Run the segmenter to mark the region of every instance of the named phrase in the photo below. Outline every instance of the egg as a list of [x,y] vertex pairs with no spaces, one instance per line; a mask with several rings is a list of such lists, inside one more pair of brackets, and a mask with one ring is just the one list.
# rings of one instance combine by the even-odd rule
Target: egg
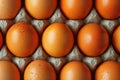
[[7,61],[0,61],[0,80],[20,80],[20,73],[16,65],[11,62]]
[[25,0],[25,7],[27,11],[28,11],[31,16],[37,19],[49,19],[47,18],[51,17],[57,6],[57,0]]
[[39,37],[37,32],[33,27],[33,26],[27,23],[23,22],[19,22],[11,26],[7,32],[6,37],[6,44],[9,50],[16,56],[21,57],[25,57],[29,56],[34,52],[37,47],[39,43]]
[[3,41],[3,37],[1,31],[0,33],[0,49],[2,47]]
[[86,17],[90,11],[92,7],[92,2],[93,4],[92,0],[60,0],[60,8],[64,15],[69,19],[82,19]]
[[0,19],[12,19],[16,16],[19,11],[21,7],[21,0],[0,0]]
[[54,69],[51,64],[44,60],[34,60],[36,61],[32,61],[26,68],[24,74],[24,80],[56,80],[56,73]]
[[83,63],[81,62],[74,61],[67,63],[62,69],[60,75],[60,80],[92,80],[91,77],[91,73],[88,67]]
[[97,69],[95,73],[95,80],[120,80],[120,74],[119,76],[120,72],[120,63],[119,62],[111,61],[107,61],[103,63],[97,68]]
[[88,56],[96,56],[100,55],[108,48],[109,44],[109,36],[107,32],[101,25],[93,23],[89,23],[89,24],[84,25],[80,30],[78,33],[77,40],[78,46],[83,53]]
[[98,12],[103,18],[108,19],[114,19],[120,17],[120,0],[95,0],[95,7]]
[[120,24],[115,30],[113,33],[112,38],[112,42],[115,49],[119,52],[120,52]]
[[50,25],[45,29],[44,33],[43,31],[42,40],[42,45],[44,49],[50,56],[57,57],[62,57],[68,54],[72,48],[73,47],[74,39],[72,32],[67,25],[66,25],[62,23],[54,23]]

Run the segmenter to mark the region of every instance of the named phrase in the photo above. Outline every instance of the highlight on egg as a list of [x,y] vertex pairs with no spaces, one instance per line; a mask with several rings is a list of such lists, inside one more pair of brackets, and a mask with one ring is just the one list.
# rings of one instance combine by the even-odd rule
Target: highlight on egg
[[84,19],[89,13],[92,8],[93,0],[60,0],[60,8],[64,15],[69,19],[75,19],[73,20],[80,19]]
[[0,80],[20,80],[20,73],[16,65],[9,61],[0,61]]
[[115,29],[112,36],[112,43],[116,51],[118,51],[120,54],[120,25],[116,28]]
[[115,61],[107,61],[105,62],[104,62],[99,66],[98,67],[96,70],[95,75],[95,80],[120,80],[120,74],[119,76],[120,72],[120,63]]
[[103,28],[104,27],[100,25],[95,23],[89,23],[85,25],[79,30],[77,38],[77,41],[79,49],[86,55],[89,56],[99,56],[100,55],[108,48],[109,44],[109,35],[107,31]]
[[0,19],[12,19],[16,16],[19,11],[21,7],[21,0],[0,0]]
[[74,43],[74,39],[73,34],[69,27],[66,25],[62,23],[54,23],[50,25],[45,29],[44,33],[43,31],[42,40],[42,45],[44,49],[50,56],[55,57],[62,57],[66,55],[70,52],[72,48]]
[[19,57],[26,57],[32,55],[34,51],[35,51],[39,44],[39,37],[37,32],[32,25],[24,22],[19,22],[15,24],[10,27],[7,32],[6,37],[6,44],[8,48],[10,51],[11,52],[16,56]]
[[37,19],[49,19],[47,18],[51,17],[57,6],[57,0],[25,0],[25,7],[29,14],[33,17]]
[[120,17],[120,0],[95,0],[95,7],[98,12],[102,18],[107,19],[115,19]]
[[44,60],[35,60],[31,62],[26,68],[24,74],[24,80],[56,80],[56,73],[54,69],[50,63]]
[[75,61],[70,61],[72,62],[68,62],[61,70],[60,75],[60,80],[92,80],[92,78],[91,73],[89,69],[84,63]]

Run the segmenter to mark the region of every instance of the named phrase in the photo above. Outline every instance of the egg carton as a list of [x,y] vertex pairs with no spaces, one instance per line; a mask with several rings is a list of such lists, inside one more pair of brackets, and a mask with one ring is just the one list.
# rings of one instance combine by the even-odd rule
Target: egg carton
[[[80,51],[77,45],[77,44],[76,40],[75,43],[72,49],[69,54],[64,57],[57,58],[49,56],[44,50],[43,50],[41,42],[35,52],[31,56],[23,58],[20,58],[15,56],[10,52],[6,46],[5,39],[6,33],[10,26],[14,24],[14,23],[21,22],[26,22],[32,25],[39,33],[40,37],[41,37],[43,32],[47,26],[53,23],[57,22],[61,22],[67,25],[72,30],[75,37],[77,36],[77,33],[82,26],[88,23],[96,23],[102,25],[108,32],[111,38],[112,33],[116,26],[120,25],[120,18],[113,20],[105,20],[101,18],[95,9],[94,7],[89,14],[85,19],[81,20],[69,20],[64,16],[59,8],[56,9],[54,13],[49,19],[45,20],[37,20],[33,18],[29,15],[24,7],[23,6],[15,18],[11,20],[0,20],[0,28],[3,34],[4,39],[4,43],[0,51],[0,60],[8,60],[12,62],[17,65],[21,73],[21,80],[23,80],[23,77],[24,71],[26,67],[31,61],[40,59],[45,60],[52,64],[55,69],[57,74],[59,75],[61,68],[68,62],[73,61],[79,61],[85,63],[90,69],[93,74],[98,65],[105,61],[110,60],[112,60],[120,62],[120,57],[119,53],[116,52],[112,44],[112,42],[111,41],[108,48],[102,55],[95,57],[90,57],[86,56],[81,52]],[[56,80],[59,80],[59,76],[58,75],[58,79]]]

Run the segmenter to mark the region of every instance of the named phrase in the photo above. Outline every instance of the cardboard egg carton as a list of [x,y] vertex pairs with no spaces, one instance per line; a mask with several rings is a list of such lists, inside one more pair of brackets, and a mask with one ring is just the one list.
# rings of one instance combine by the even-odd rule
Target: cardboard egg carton
[[[48,19],[46,20],[38,20],[34,19],[29,15],[25,9],[26,8],[21,8],[21,9],[16,17],[12,20],[0,20],[0,28],[3,34],[4,38],[4,43],[0,51],[0,60],[8,60],[16,64],[21,72],[21,74],[24,74],[24,71],[26,67],[31,61],[39,59],[43,59],[47,61],[53,65],[57,73],[59,74],[60,71],[63,66],[64,65],[68,62],[73,61],[79,61],[83,62],[89,67],[92,72],[94,72],[98,65],[103,62],[108,60],[112,60],[119,61],[120,63],[120,54],[115,51],[111,41],[110,42],[108,49],[101,55],[96,57],[90,57],[86,56],[82,53],[80,51],[77,45],[77,43],[75,39],[75,43],[72,49],[69,54],[64,57],[57,58],[49,56],[43,49],[42,46],[41,42],[40,42],[39,41],[39,45],[35,52],[30,56],[29,57],[21,58],[14,56],[7,48],[5,42],[5,38],[7,31],[14,23],[21,22],[26,22],[30,24],[39,32],[40,40],[41,41],[41,38],[43,32],[47,26],[53,23],[57,22],[61,22],[69,26],[71,30],[72,30],[75,37],[77,36],[77,33],[82,26],[88,23],[97,23],[103,26],[108,32],[111,38],[112,33],[116,26],[120,24],[120,17],[119,19],[111,20],[105,20],[100,17],[94,8],[93,8],[89,14],[85,19],[81,20],[69,20],[66,18],[64,16],[60,10],[61,9],[57,8],[53,15]],[[23,75],[20,76],[23,78]]]

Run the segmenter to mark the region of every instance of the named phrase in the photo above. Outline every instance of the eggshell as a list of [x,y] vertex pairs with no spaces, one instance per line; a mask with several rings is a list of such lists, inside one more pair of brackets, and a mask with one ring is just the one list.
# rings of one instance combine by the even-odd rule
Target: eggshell
[[120,52],[120,24],[115,30],[113,33],[112,38],[112,42],[115,49],[119,52]]
[[11,26],[6,35],[6,44],[8,48],[15,56],[22,57],[26,57],[32,55],[30,54],[34,54],[33,53],[37,47],[39,43],[39,39],[37,31],[33,28],[33,26],[27,23],[23,22],[18,22],[20,23],[17,23]]
[[26,70],[25,68],[24,76],[24,80],[56,80],[56,74],[54,69],[51,64],[50,65],[47,61],[41,60],[36,60],[32,62],[27,66]]
[[78,46],[83,53],[88,56],[96,56],[100,55],[108,48],[109,44],[109,36],[107,32],[101,25],[93,23],[89,23],[89,24],[84,25],[80,30],[78,33],[77,42],[78,42]]
[[56,57],[60,57],[64,56],[68,54],[72,48],[73,47],[74,39],[72,32],[68,27],[68,26],[62,23],[54,23],[50,25],[49,25],[44,32],[42,36],[42,45],[46,52],[51,56]]
[[57,6],[57,0],[25,0],[25,6],[27,11],[28,11],[31,16],[37,19],[46,19],[50,17],[51,17]]
[[82,19],[86,17],[90,11],[92,7],[92,2],[93,4],[92,0],[60,0],[60,6],[61,10],[66,17],[70,19]]
[[73,61],[68,63],[62,68],[60,75],[60,80],[92,80],[91,77],[91,73],[89,69],[84,63],[80,62]]
[[0,19],[12,19],[16,16],[19,11],[21,7],[21,0],[0,0]]
[[119,76],[120,72],[120,63],[113,61],[108,61],[103,63],[102,63],[97,69],[95,73],[95,80],[120,80],[120,74]]
[[98,12],[103,18],[108,19],[115,19],[119,17],[120,17],[120,0],[95,0],[95,7]]
[[0,61],[0,80],[20,80],[20,73],[18,69],[15,64],[12,63],[8,61]]

